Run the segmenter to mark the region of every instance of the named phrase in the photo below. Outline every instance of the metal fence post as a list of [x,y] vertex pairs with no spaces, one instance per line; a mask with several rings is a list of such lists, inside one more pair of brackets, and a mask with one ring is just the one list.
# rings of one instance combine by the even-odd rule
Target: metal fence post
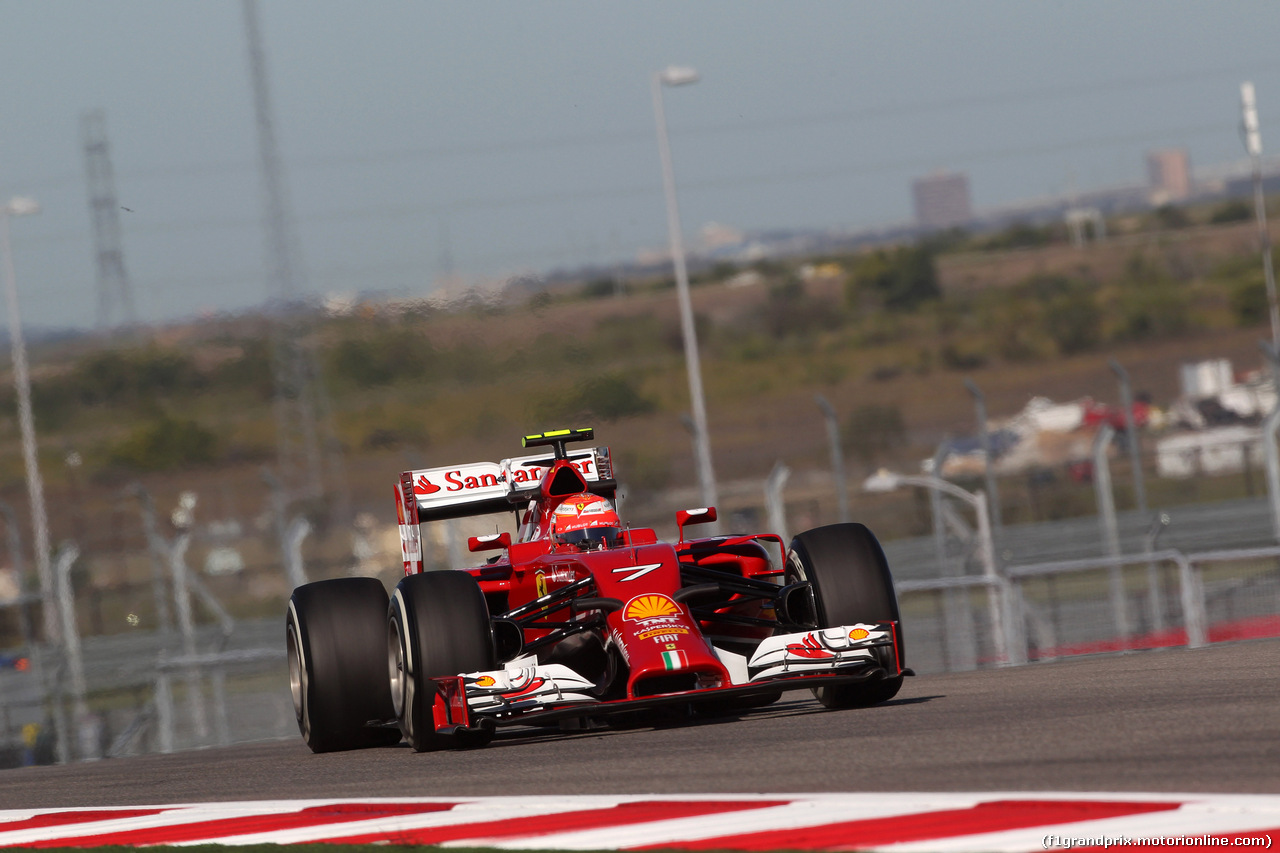
[[[180,630],[182,635],[184,658],[193,658],[196,653],[196,641],[189,586],[187,580],[188,567],[185,562],[185,554],[190,542],[191,533],[183,531],[176,540],[170,551],[170,568],[172,575]],[[187,670],[184,681],[186,686],[188,707],[198,741],[202,746],[209,733],[207,716],[203,699],[199,671],[193,664]]]
[[26,603],[21,593],[25,578],[25,570],[21,548],[20,532],[14,511],[7,503],[0,502],[0,513],[5,519],[10,564],[19,584],[19,598],[16,608],[20,632],[25,647],[29,650],[35,645],[34,631],[27,612]]
[[1133,403],[1129,374],[1113,357],[1109,362],[1110,368],[1119,380],[1121,401],[1124,411],[1127,441],[1132,467],[1132,473],[1135,492],[1135,507],[1140,513],[1145,514],[1147,507],[1140,446],[1133,415]]
[[1271,511],[1274,538],[1280,543],[1280,451],[1277,447],[1277,430],[1280,426],[1280,399],[1275,407],[1264,420],[1262,434],[1268,494]]
[[303,516],[299,515],[294,517],[289,523],[284,534],[286,541],[285,545],[286,567],[290,584],[295,588],[308,582],[301,550],[302,543],[312,530],[312,524]]
[[445,524],[447,564],[445,568],[450,569],[459,568],[465,564],[464,548],[464,537],[458,519],[449,519]]
[[164,575],[166,563],[168,559],[168,545],[159,534],[156,527],[154,502],[150,494],[139,483],[127,487],[126,492],[137,497],[139,501],[144,533],[151,561],[153,594],[157,613],[157,627],[160,632],[167,634],[173,630],[173,622],[169,604],[169,595]]
[[215,738],[219,746],[227,746],[231,743],[229,721],[227,707],[225,683],[225,668],[216,665],[210,676],[213,697]]
[[781,537],[785,543],[789,539],[785,510],[785,503],[782,496],[782,492],[790,473],[789,467],[779,460],[775,464],[765,484],[765,500],[769,529]]
[[160,752],[165,754],[172,753],[175,748],[174,713],[171,680],[167,671],[162,668],[156,677],[155,686],[155,701]]
[[973,504],[977,520],[980,558],[984,569],[984,575],[994,582],[988,589],[989,619],[992,625],[993,639],[997,660],[1004,665],[1011,663],[1008,627],[1005,623],[1007,612],[1000,602],[1000,591],[996,588],[1001,580],[996,568],[992,533],[985,495],[980,490],[973,493],[976,499]]
[[[988,426],[985,395],[971,379],[967,378],[963,381],[966,388],[974,399],[979,438],[985,456],[984,463],[985,482],[989,502],[993,541],[1002,536],[1002,511],[994,469],[995,455]],[[997,559],[993,550],[992,559]]]
[[838,421],[835,411],[827,399],[822,394],[816,394],[815,399],[824,416],[830,447],[833,477],[835,481],[838,510],[838,522],[847,524],[850,520],[848,491],[841,446]]
[[1092,474],[1103,541],[1107,555],[1112,556],[1119,556],[1120,550],[1118,527],[1107,452],[1114,435],[1114,429],[1108,424],[1104,424],[1095,436],[1092,448],[1093,469]]
[[1179,569],[1180,595],[1188,648],[1199,648],[1207,645],[1207,618],[1202,590],[1199,582],[1198,573],[1187,556],[1179,552],[1174,558]]
[[[943,517],[943,496],[940,490],[933,488],[928,488],[932,517],[933,533],[935,552],[938,565],[938,576],[943,578],[947,573],[947,555],[945,523]],[[949,452],[949,442],[945,439],[937,448],[932,459],[932,468],[929,475],[941,479],[941,466]]]
[[[973,616],[967,589],[945,589],[939,592],[944,615],[943,622],[944,638],[947,648],[947,665],[949,671],[968,671],[977,668],[977,651],[974,635]],[[935,554],[939,578],[951,574],[947,550],[947,523],[943,492],[937,488],[926,488],[930,499]],[[940,480],[942,463],[950,452],[949,440],[945,440],[938,445],[932,458],[930,476]],[[965,566],[961,561],[957,575],[963,575]]]
[[289,499],[283,484],[269,469],[263,468],[260,475],[271,491],[271,503],[275,529],[281,553],[282,567],[290,584],[294,588],[307,583],[301,552],[301,543],[311,531],[310,523],[302,515],[298,515],[286,522]]
[[[1158,632],[1165,628],[1163,600],[1161,589],[1159,569],[1156,561],[1148,559],[1146,566],[1146,574],[1148,590],[1148,617],[1151,623],[1151,630]],[[1170,519],[1166,513],[1161,512],[1156,515],[1144,539],[1144,553],[1149,556],[1154,550],[1160,534],[1169,523]]]
[[1025,611],[1021,586],[1019,580],[1002,578],[1000,591],[1003,602],[1003,615],[1007,640],[1008,654],[1008,664],[1014,666],[1025,665],[1028,661],[1028,645],[1025,628]]
[[[1118,527],[1112,489],[1107,451],[1114,434],[1114,429],[1108,424],[1104,424],[1096,434],[1093,445],[1093,476],[1100,521],[1107,556],[1118,558],[1121,554],[1118,533]],[[1127,644],[1130,633],[1122,565],[1117,561],[1109,567],[1109,582],[1113,616],[1119,637]]]
[[72,717],[76,735],[75,740],[81,744],[79,759],[91,759],[100,757],[93,748],[87,749],[79,735],[84,726],[88,724],[88,709],[85,701],[86,687],[80,637],[75,610],[74,593],[70,573],[72,567],[80,553],[74,542],[66,541],[61,544],[54,560],[55,580],[60,625],[72,699]]

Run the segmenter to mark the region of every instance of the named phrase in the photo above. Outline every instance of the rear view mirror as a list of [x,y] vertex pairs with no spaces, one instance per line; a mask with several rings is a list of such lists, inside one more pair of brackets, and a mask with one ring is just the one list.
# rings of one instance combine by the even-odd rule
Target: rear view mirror
[[468,542],[469,551],[476,552],[509,548],[511,544],[511,538],[508,532],[496,534],[469,537]]
[[679,541],[684,542],[684,526],[689,525],[716,522],[717,518],[717,512],[715,507],[707,507],[677,511],[677,523],[679,531]]

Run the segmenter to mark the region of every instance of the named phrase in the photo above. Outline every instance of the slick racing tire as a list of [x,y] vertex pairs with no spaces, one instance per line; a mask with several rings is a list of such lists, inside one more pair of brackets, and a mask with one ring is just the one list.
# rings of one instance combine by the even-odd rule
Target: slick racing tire
[[496,657],[486,602],[476,580],[466,572],[446,570],[409,575],[400,582],[390,600],[385,645],[386,667],[389,672],[394,715],[406,739],[417,753],[445,748],[485,745],[492,733],[471,730],[465,738],[436,734],[432,712],[437,689],[431,678],[496,669]]
[[[854,624],[899,621],[899,614],[892,578],[882,548],[873,533],[861,523],[843,523],[816,528],[797,535],[792,541],[786,568],[787,583],[808,579],[813,589],[818,627],[831,627]],[[868,682],[814,688],[813,693],[828,708],[865,707],[889,700],[899,692],[903,678],[899,676]],[[887,671],[897,670],[890,650],[878,649],[876,654]],[[902,630],[899,623],[897,643],[905,667]]]
[[341,578],[302,585],[293,591],[287,610],[286,639],[291,694],[298,725],[305,742],[316,753],[397,744],[401,736],[394,728],[377,726],[393,719],[392,701],[383,663],[385,644],[385,616],[388,598],[382,583],[374,578]]

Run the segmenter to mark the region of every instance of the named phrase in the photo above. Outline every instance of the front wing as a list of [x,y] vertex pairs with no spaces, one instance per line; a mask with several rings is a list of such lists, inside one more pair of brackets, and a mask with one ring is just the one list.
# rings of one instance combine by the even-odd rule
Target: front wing
[[701,699],[729,699],[792,689],[896,677],[904,674],[897,639],[897,623],[889,622],[820,629],[766,638],[748,658],[716,647],[715,652],[731,675],[731,684],[632,699],[602,701],[593,694],[595,685],[568,667],[558,664],[538,665],[532,656],[513,661],[502,669],[433,679],[438,688],[435,712],[436,729],[441,732],[464,731],[470,728],[548,722],[565,718],[603,715]]

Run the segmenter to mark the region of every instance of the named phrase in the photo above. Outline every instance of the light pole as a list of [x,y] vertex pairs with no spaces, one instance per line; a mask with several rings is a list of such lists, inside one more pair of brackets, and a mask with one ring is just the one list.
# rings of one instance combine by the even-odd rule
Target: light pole
[[1246,150],[1252,160],[1255,209],[1264,269],[1264,277],[1268,302],[1272,338],[1271,343],[1274,348],[1280,349],[1280,309],[1277,305],[1277,295],[1271,255],[1271,243],[1267,221],[1261,162],[1262,148],[1254,85],[1247,81],[1241,84],[1241,99],[1243,116],[1242,129]]
[[0,208],[0,253],[3,257],[6,297],[15,385],[18,402],[20,431],[34,535],[34,553],[41,590],[44,636],[48,642],[57,642],[61,639],[49,551],[49,536],[42,481],[38,465],[25,342],[23,338],[10,240],[9,221],[11,217],[35,214],[41,210],[39,204],[30,198],[14,197]]
[[966,378],[964,382],[966,388],[974,399],[979,438],[984,454],[984,471],[994,538],[998,538],[1002,524],[1002,515],[994,468],[995,455],[988,427],[985,396],[973,380]]
[[[1011,636],[1014,632],[1015,619],[1008,584],[997,569],[993,536],[986,497],[982,491],[971,492],[936,476],[902,475],[884,468],[864,481],[863,491],[875,493],[891,492],[904,485],[921,487],[959,499],[970,506],[975,513],[978,541],[978,556],[983,568],[983,574],[989,584],[988,593],[989,616],[997,658],[1005,664],[1025,662],[1023,654],[1015,649]],[[1003,612],[996,594],[1004,596],[1005,606]]]
[[698,73],[690,68],[671,66],[652,76],[652,90],[667,212],[669,244],[674,267],[694,427],[694,440],[697,469],[703,504],[708,507],[717,506],[718,496],[712,462],[696,332],[691,304],[673,171],[663,103],[662,87],[694,84],[700,79]]
[[904,485],[921,487],[959,499],[970,506],[975,513],[979,543],[978,552],[984,575],[993,579],[999,576],[994,557],[994,546],[986,499],[982,491],[970,492],[950,482],[935,476],[902,475],[882,468],[864,481],[863,490],[872,493],[891,492]]
[[1119,381],[1121,402],[1124,412],[1128,449],[1131,462],[1135,496],[1135,507],[1144,517],[1147,510],[1141,451],[1133,413],[1133,400],[1129,375],[1116,359],[1109,359],[1110,368]]

